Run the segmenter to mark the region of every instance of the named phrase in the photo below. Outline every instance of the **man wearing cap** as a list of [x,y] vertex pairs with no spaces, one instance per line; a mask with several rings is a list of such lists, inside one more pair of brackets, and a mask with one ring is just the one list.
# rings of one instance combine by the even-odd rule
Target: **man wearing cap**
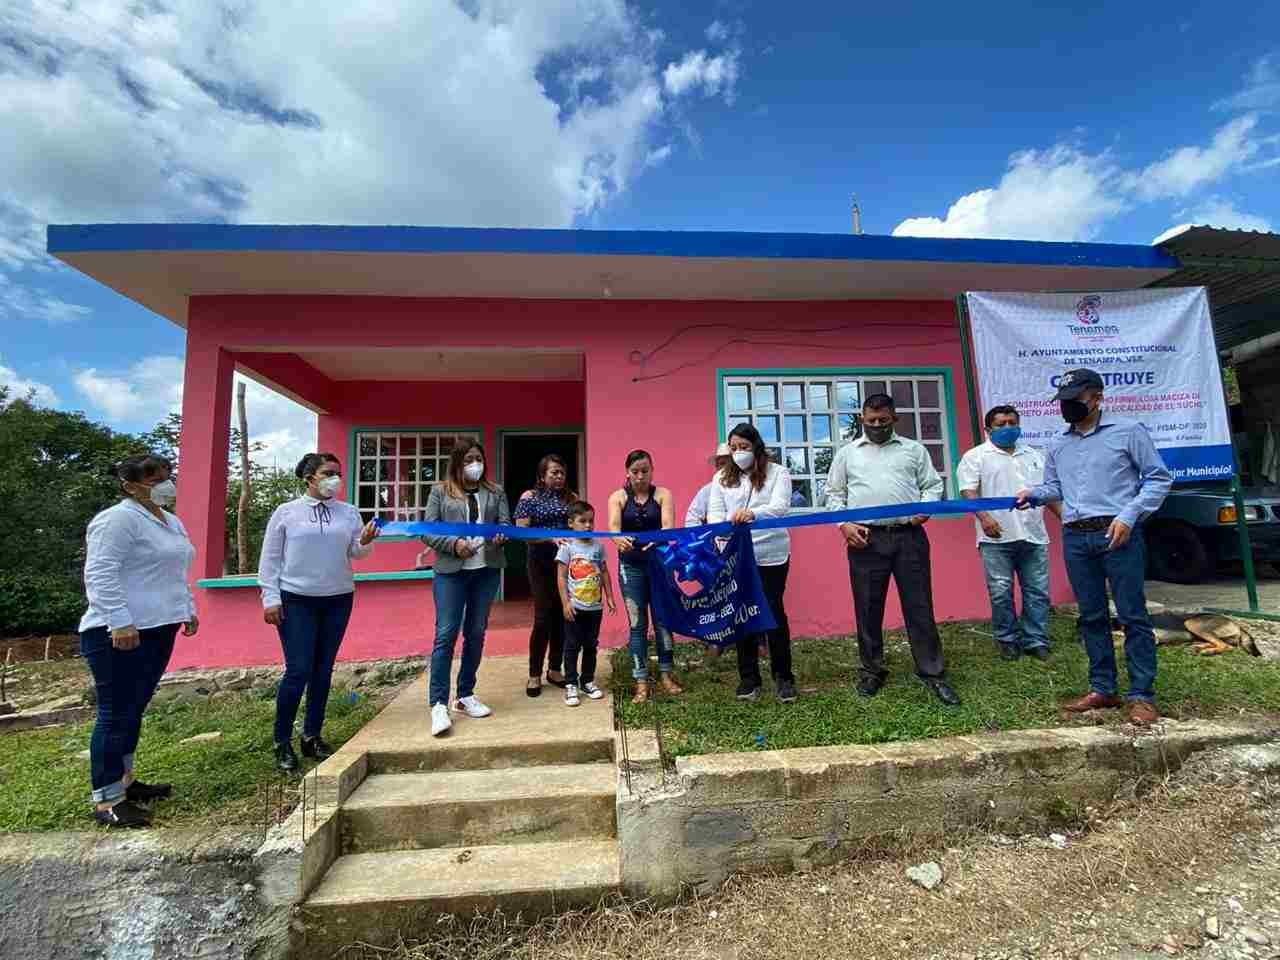
[[1137,422],[1104,417],[1102,407],[1104,383],[1097,372],[1079,368],[1062,375],[1056,396],[1068,428],[1047,454],[1043,483],[1017,493],[1020,508],[1027,509],[1031,501],[1063,503],[1063,549],[1068,575],[1080,608],[1080,624],[1090,662],[1090,693],[1064,706],[1071,713],[1124,705],[1118,694],[1115,652],[1110,630],[1108,586],[1125,634],[1125,653],[1129,677],[1128,714],[1131,723],[1144,726],[1158,720],[1154,691],[1157,666],[1155,638],[1145,603],[1145,546],[1141,522],[1160,507],[1173,481],[1145,426]]
[[716,472],[716,476],[699,490],[690,505],[685,518],[685,527],[699,526],[707,523],[709,498],[716,479],[722,469],[731,461],[731,451],[727,443],[720,443],[714,455],[708,459],[709,464],[714,465]]

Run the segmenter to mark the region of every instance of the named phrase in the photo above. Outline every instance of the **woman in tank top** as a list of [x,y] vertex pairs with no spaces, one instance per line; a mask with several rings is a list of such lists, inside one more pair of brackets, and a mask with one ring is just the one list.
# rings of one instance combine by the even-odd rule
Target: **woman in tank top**
[[[645,450],[633,450],[626,458],[627,479],[622,489],[615,491],[609,498],[609,529],[625,533],[674,528],[674,500],[669,489],[653,485],[653,459]],[[652,607],[647,551],[651,545],[638,545],[630,537],[615,539],[619,552],[619,582],[630,626],[629,648],[633,662],[633,676],[637,686],[632,703],[645,703],[650,695],[648,664],[648,629]],[[673,639],[669,630],[657,620],[653,619],[662,690],[670,694],[681,694],[683,690],[672,676],[674,665]]]

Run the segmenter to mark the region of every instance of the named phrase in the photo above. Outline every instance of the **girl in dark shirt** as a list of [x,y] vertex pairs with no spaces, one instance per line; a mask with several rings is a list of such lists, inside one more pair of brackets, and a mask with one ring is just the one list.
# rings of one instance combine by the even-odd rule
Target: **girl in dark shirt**
[[[547,682],[562,688],[566,685],[562,671],[563,649],[563,612],[558,590],[555,543],[549,540],[529,542],[527,572],[534,603],[534,621],[530,637],[529,677],[526,688],[527,696],[540,696],[542,672],[545,663]],[[568,507],[578,496],[567,488],[567,465],[559,455],[549,454],[538,463],[536,487],[523,493],[512,516],[516,526],[564,530],[568,528]]]

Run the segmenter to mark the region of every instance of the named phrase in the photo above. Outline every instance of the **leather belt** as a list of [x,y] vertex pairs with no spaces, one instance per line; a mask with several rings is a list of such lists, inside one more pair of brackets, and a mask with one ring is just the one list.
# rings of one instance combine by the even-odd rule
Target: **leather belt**
[[1065,523],[1065,527],[1071,530],[1079,532],[1095,532],[1107,530],[1116,518],[1112,516],[1100,516],[1082,519]]

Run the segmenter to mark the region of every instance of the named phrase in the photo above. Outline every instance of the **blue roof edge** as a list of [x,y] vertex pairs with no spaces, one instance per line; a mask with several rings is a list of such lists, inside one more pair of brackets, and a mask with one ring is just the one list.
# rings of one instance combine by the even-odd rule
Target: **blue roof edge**
[[648,231],[390,226],[268,225],[163,223],[159,224],[82,224],[48,225],[47,250],[53,256],[101,252],[320,252],[448,254],[464,253],[760,259],[796,259],[974,263],[1175,270],[1181,261],[1159,248],[1146,245],[945,238],[900,237],[876,235],[686,231]]

